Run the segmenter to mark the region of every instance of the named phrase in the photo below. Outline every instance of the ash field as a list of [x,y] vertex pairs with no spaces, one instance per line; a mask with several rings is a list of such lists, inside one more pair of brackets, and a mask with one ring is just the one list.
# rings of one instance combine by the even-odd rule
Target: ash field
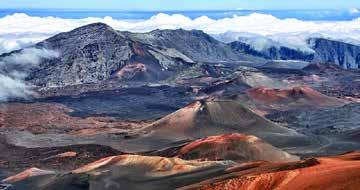
[[360,183],[360,45],[324,38],[308,38],[307,42],[312,52],[276,46],[260,51],[239,40],[227,44],[200,30],[169,29],[138,33],[117,30],[103,23],[93,23],[51,37],[28,47],[0,55],[0,76],[13,86],[4,86],[7,93],[0,93],[4,100],[0,105],[0,189],[53,190],[69,189],[73,190],[160,189],[168,190],[177,189],[324,189],[356,189]]

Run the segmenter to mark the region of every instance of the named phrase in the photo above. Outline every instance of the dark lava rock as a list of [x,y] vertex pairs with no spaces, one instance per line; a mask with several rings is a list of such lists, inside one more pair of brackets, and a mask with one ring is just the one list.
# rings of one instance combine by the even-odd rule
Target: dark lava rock
[[94,83],[111,79],[131,80],[140,81],[155,81],[165,79],[182,69],[192,65],[193,61],[175,50],[171,51],[135,41],[121,33],[102,23],[95,23],[75,29],[69,32],[59,34],[44,41],[37,44],[35,48],[43,48],[57,51],[60,55],[59,57],[47,60],[42,60],[40,66],[32,71],[27,79],[36,86],[45,87],[61,87],[71,85]]
[[346,69],[353,68],[360,68],[360,46],[355,45],[347,43],[331,40],[318,38],[314,38],[309,40],[309,44],[311,44],[316,53],[314,57],[313,62],[329,62],[334,63],[341,66],[341,67]]
[[225,43],[218,41],[209,35],[199,30],[193,30],[189,31],[181,29],[175,30],[155,30],[151,32],[143,34],[130,34],[140,41],[151,44],[151,45],[169,48],[173,48],[181,52],[195,61],[200,62],[224,62],[235,61],[262,60],[251,55],[244,53],[235,51]]
[[336,64],[340,66],[345,69],[349,69],[360,68],[360,46],[342,42],[338,41],[321,38],[312,38],[308,40],[309,47],[315,51],[313,52],[304,52],[300,50],[290,48],[282,46],[279,47],[273,46],[261,51],[257,51],[247,44],[239,41],[229,43],[229,45],[233,50],[251,55],[258,56],[268,59],[273,60],[297,60],[313,62],[318,63],[331,63]]
[[275,47],[273,46],[269,48],[262,51],[258,51],[254,49],[249,45],[245,43],[239,41],[235,41],[228,44],[233,49],[237,51],[256,56],[263,57],[267,59],[274,60],[302,60],[306,61],[311,60],[313,59],[313,55],[308,53],[303,52],[299,50],[292,49],[287,47]]
[[15,190],[12,185],[8,184],[1,184],[0,182],[0,190]]

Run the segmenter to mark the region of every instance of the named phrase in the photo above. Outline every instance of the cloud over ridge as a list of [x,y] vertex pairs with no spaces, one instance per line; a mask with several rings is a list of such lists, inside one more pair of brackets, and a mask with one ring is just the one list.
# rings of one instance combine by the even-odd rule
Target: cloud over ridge
[[26,48],[20,52],[7,56],[0,58],[0,102],[5,101],[11,98],[25,98],[33,93],[30,86],[24,82],[25,77],[27,76],[27,72],[31,69],[37,67],[41,60],[41,59],[48,58],[58,57],[59,55],[58,53],[52,50],[41,49],[33,48]]
[[54,17],[34,17],[21,13],[18,13],[0,18],[0,53],[20,48],[45,39],[58,33],[68,31],[84,25],[96,22],[102,22],[107,24],[118,30],[124,31],[141,32],[147,32],[156,29],[176,29],[180,28],[187,29],[195,29],[202,30],[217,37],[218,39],[226,41],[232,41],[239,38],[260,37],[266,38],[273,42],[299,49],[306,49],[304,39],[315,36],[341,40],[354,43],[360,43],[360,18],[349,21],[304,21],[296,19],[279,19],[271,15],[255,13],[245,16],[234,16],[227,18],[216,20],[203,16],[193,19],[180,14],[176,14],[170,15],[162,13],[157,14],[146,20],[122,20],[109,17],[100,18],[92,17],[80,19],[65,19]]
[[[34,17],[21,13],[17,13],[0,18],[0,54],[14,50],[30,46],[49,37],[61,32],[66,32],[81,26],[97,22],[103,22],[120,31],[143,32],[148,32],[157,29],[176,29],[181,28],[189,30],[194,29],[201,30],[212,35],[219,40],[226,42],[234,41],[239,39],[251,45],[257,50],[261,50],[270,46],[285,46],[302,50],[306,52],[312,51],[306,42],[309,37],[323,37],[352,43],[356,44],[360,44],[360,18],[349,21],[305,21],[297,19],[280,19],[268,14],[253,13],[246,16],[233,16],[221,19],[212,19],[206,16],[203,16],[193,19],[180,14],[175,14],[171,15],[160,13],[145,20],[128,20],[114,19],[110,17],[98,18],[92,17],[80,19],[66,19],[54,17]],[[20,54],[0,59],[0,101],[5,101],[11,97],[25,97],[31,94],[30,87],[24,83],[23,79],[26,77],[28,68],[36,67],[41,58],[52,57],[59,56],[56,52],[49,50],[30,48],[26,48]]]

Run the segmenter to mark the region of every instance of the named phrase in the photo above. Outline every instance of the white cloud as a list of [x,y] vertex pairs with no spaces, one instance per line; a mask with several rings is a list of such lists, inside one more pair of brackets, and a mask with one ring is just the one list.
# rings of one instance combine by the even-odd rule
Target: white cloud
[[0,69],[3,67],[11,65],[21,65],[22,67],[31,68],[37,66],[40,62],[42,58],[47,58],[58,57],[59,53],[55,51],[51,50],[43,49],[31,48],[27,48],[18,53],[15,53],[5,57],[0,60]]
[[265,38],[270,42],[288,46],[306,51],[310,51],[304,39],[314,36],[320,36],[355,43],[360,43],[360,18],[350,21],[304,21],[296,19],[279,19],[270,15],[255,13],[245,16],[237,16],[216,20],[203,16],[195,19],[191,19],[183,15],[179,14],[169,15],[160,13],[146,20],[120,20],[109,17],[99,18],[69,19],[65,19],[53,17],[34,17],[19,13],[0,18],[0,53],[9,51],[33,44],[58,33],[71,30],[80,26],[96,22],[102,22],[107,24],[118,30],[137,32],[147,32],[156,29],[175,29],[179,28],[190,29],[199,29],[216,36],[227,33],[227,40],[236,40],[244,34],[253,36],[261,36],[260,40],[247,40],[250,41],[255,41],[254,47],[263,46],[267,46],[261,40]]
[[350,14],[356,14],[360,13],[360,10],[357,8],[352,8],[349,10]]
[[7,52],[25,47],[32,45],[37,42],[42,41],[52,35],[50,34],[30,33],[23,32],[21,33],[14,33],[0,34],[0,54],[6,52]]
[[23,81],[27,75],[28,70],[32,68],[37,67],[40,62],[42,58],[51,58],[60,56],[57,52],[51,50],[31,48],[27,48],[22,51],[0,59],[0,102],[8,100],[10,98],[23,98],[27,97],[32,94],[31,87]]
[[8,76],[1,74],[0,75],[0,102],[6,101],[10,98],[25,98],[28,96],[32,94],[32,92],[29,86],[28,86],[22,81],[18,79]]

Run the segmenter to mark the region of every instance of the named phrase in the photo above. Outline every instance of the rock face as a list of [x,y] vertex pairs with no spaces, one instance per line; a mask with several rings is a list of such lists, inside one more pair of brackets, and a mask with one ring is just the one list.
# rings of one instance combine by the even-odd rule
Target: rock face
[[69,85],[74,85],[90,83],[95,83],[115,78],[124,80],[145,81],[163,80],[183,68],[187,67],[193,63],[191,59],[174,49],[159,48],[136,41],[104,24],[96,23],[81,27],[69,32],[59,34],[36,45],[37,48],[43,48],[57,51],[60,55],[57,59],[43,60],[38,68],[34,69],[28,78],[28,80],[37,86],[44,87],[61,87]]
[[238,61],[261,60],[261,59],[242,52],[235,51],[230,47],[226,44],[218,41],[209,35],[199,30],[194,30],[188,31],[181,29],[176,30],[156,30],[148,33],[140,34],[133,34],[129,33],[129,35],[134,37],[139,41],[153,45],[153,46],[170,48],[175,49],[181,52],[193,60],[199,62],[221,62]]
[[230,47],[236,51],[241,52],[252,55],[267,58],[265,59],[276,60],[312,60],[314,55],[286,47],[280,46],[282,47],[273,47],[275,46],[266,49],[262,51],[258,51],[252,48],[250,45],[240,41],[236,41],[229,43]]
[[352,69],[356,68],[356,69],[360,68],[360,46],[358,46],[350,44],[337,41],[315,38],[317,39],[310,39],[309,42],[312,46],[315,51],[316,52],[314,57],[313,62],[323,62],[328,63],[326,62],[334,63],[341,66],[343,68],[352,68]]
[[[43,88],[60,87],[99,83],[106,81],[137,82],[146,83],[163,81],[184,71],[189,71],[195,65],[201,62],[210,63],[243,63],[255,65],[266,65],[270,67],[280,64],[264,64],[271,60],[301,60],[311,62],[330,62],[335,63],[345,68],[359,68],[360,58],[360,47],[340,42],[323,39],[310,39],[309,44],[314,49],[314,53],[306,53],[285,47],[271,47],[261,52],[253,49],[247,44],[240,42],[234,42],[227,44],[216,40],[209,35],[201,31],[195,30],[188,31],[180,29],[176,30],[157,30],[146,33],[134,33],[117,31],[102,23],[95,23],[75,29],[69,32],[61,33],[37,44],[33,48],[55,51],[59,55],[55,57],[40,57],[40,64],[30,70],[26,79],[34,85]],[[0,55],[0,62],[7,56],[20,54],[26,52],[26,49]],[[293,63],[286,66],[296,68]],[[297,63],[303,65],[306,63]]]
[[[75,29],[69,32],[61,33],[50,38],[35,45],[34,48],[50,50],[57,52],[60,56],[49,58],[41,58],[39,66],[32,68],[27,79],[30,82],[36,86],[43,87],[60,87],[93,83],[97,83],[110,80],[149,82],[160,81],[168,78],[192,66],[197,62],[223,62],[262,61],[263,59],[235,51],[226,44],[218,41],[201,31],[195,30],[190,31],[180,30],[157,30],[147,33],[134,33],[117,31],[106,25],[101,23],[95,23]],[[2,55],[0,60],[4,57],[11,55],[18,55],[24,52],[24,50],[19,50],[11,53]]]
[[277,47],[273,46],[268,48],[261,51],[258,51],[254,49],[249,45],[245,43],[238,41],[233,42],[229,44],[233,50],[251,55],[257,56],[272,60],[299,60],[312,62],[317,63],[333,63],[338,65],[345,69],[354,69],[360,68],[360,46],[355,45],[342,42],[321,38],[312,38],[308,40],[309,49],[310,47],[315,52],[303,52],[300,50],[293,49],[281,46]]

